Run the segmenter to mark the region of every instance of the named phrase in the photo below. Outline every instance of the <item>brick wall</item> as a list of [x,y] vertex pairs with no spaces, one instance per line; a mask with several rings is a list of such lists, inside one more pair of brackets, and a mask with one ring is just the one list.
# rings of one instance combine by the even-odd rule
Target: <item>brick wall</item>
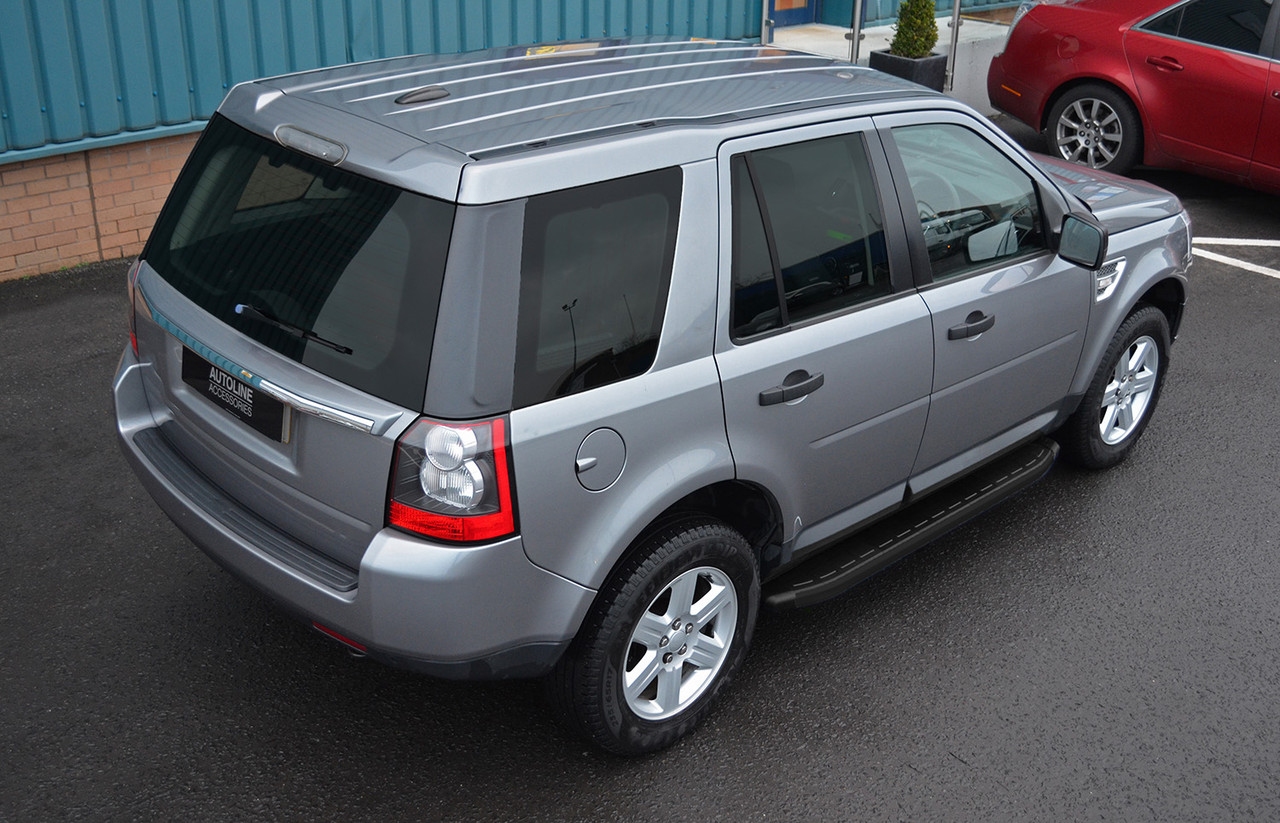
[[83,263],[138,255],[174,180],[198,135],[192,134],[20,162],[0,166],[0,280],[52,271]]

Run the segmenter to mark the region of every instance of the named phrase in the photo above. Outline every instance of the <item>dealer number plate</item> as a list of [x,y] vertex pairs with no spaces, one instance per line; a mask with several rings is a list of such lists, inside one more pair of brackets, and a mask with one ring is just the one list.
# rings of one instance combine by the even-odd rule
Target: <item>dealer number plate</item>
[[281,442],[289,442],[290,407],[213,364],[189,348],[183,347],[182,376],[184,381],[218,406],[268,438]]

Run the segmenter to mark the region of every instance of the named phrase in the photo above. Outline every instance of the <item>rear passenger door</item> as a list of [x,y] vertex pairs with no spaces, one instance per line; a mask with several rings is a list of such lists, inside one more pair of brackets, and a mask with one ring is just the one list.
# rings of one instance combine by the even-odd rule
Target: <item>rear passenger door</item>
[[1130,30],[1124,40],[1125,51],[1154,138],[1165,152],[1182,160],[1218,168],[1243,177],[1247,174],[1263,113],[1270,61],[1261,55],[1271,4],[1270,0],[1190,0]]
[[961,113],[937,112],[877,117],[895,172],[903,212],[908,218],[916,282],[931,313],[934,354],[933,387],[928,421],[912,480],[912,492],[921,492],[1044,428],[1062,405],[1079,362],[1090,311],[1092,274],[1053,254],[1043,198],[1053,195],[1028,159],[1009,150],[1003,138]]
[[716,358],[722,381],[727,429],[738,478],[763,485],[779,499],[787,550],[809,546],[901,500],[925,425],[933,366],[930,315],[910,280],[903,223],[888,182],[888,162],[868,119],[810,127],[728,142],[719,150],[721,276]]

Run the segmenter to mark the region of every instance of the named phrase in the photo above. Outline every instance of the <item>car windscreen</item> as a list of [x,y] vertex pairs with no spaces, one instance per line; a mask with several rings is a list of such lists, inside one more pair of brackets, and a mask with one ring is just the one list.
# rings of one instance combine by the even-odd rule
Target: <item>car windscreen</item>
[[156,223],[143,257],[163,278],[200,307],[247,336],[289,358],[368,393],[415,410],[422,406],[443,273],[455,206],[324,164],[246,130],[216,114],[189,159]]

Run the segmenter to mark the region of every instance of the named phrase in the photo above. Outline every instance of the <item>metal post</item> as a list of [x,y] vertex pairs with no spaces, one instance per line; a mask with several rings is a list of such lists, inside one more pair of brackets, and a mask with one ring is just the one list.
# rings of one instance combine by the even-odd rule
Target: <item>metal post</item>
[[959,32],[962,23],[961,16],[961,10],[962,0],[952,0],[953,6],[952,12],[950,40],[950,52],[947,63],[946,80],[946,91],[952,91],[953,87]]
[[850,30],[849,34],[845,36],[851,41],[849,62],[857,64],[859,56],[859,48],[862,38],[863,6],[864,0],[854,0]]
[[770,0],[762,0],[761,45],[768,45],[772,42],[773,28],[773,21],[770,17]]

